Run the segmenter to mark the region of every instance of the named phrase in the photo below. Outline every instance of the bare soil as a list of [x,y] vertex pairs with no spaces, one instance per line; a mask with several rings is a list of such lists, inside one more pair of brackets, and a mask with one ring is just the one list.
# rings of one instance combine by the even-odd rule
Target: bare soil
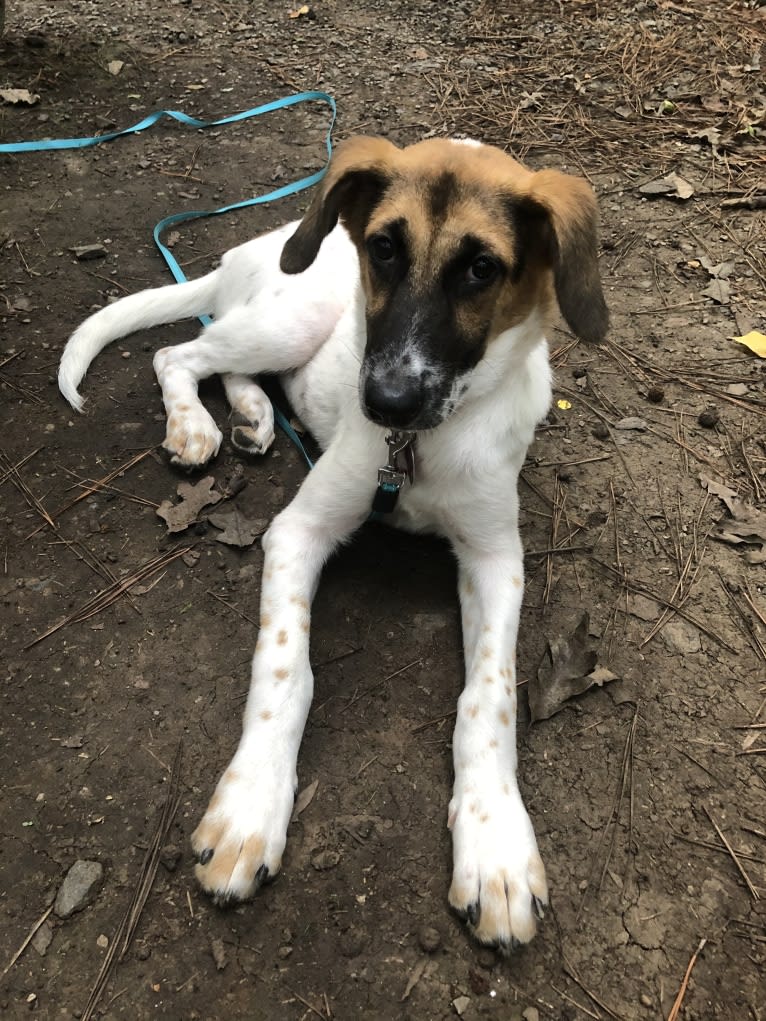
[[[328,567],[316,602],[312,640],[317,692],[300,759],[301,788],[318,781],[315,795],[291,827],[283,873],[252,905],[218,911],[195,888],[187,843],[213,785],[236,745],[255,631],[261,552],[223,546],[206,522],[170,537],[155,511],[181,481],[158,452],[164,423],[149,352],[195,334],[193,323],[131,338],[102,354],[86,381],[87,417],[75,417],[55,389],[55,367],[66,336],[95,306],[169,278],[151,242],[151,226],[165,214],[246,198],[322,165],[324,111],[301,109],[225,129],[196,132],[170,125],[91,150],[0,158],[0,452],[0,621],[3,649],[0,868],[0,1012],[3,1017],[80,1018],[158,839],[159,867],[127,952],[112,965],[94,1017],[187,1019],[588,1018],[762,1021],[766,1016],[766,711],[766,577],[756,541],[737,546],[716,539],[718,522],[732,513],[700,475],[763,511],[766,491],[764,361],[730,339],[766,327],[764,213],[746,205],[764,186],[764,91],[760,68],[766,8],[739,0],[468,2],[321,0],[293,19],[287,1],[10,0],[1,48],[0,86],[30,89],[38,103],[0,107],[3,140],[80,135],[127,125],[163,106],[211,119],[303,88],[325,88],[340,104],[337,136],[380,132],[403,144],[425,135],[464,133],[506,146],[534,167],[554,166],[590,177],[602,205],[603,274],[613,320],[609,343],[589,349],[555,332],[556,404],[530,455],[521,484],[528,572],[519,667],[523,680],[535,676],[549,639],[570,634],[586,608],[600,663],[620,677],[532,727],[524,704],[519,728],[522,784],[549,873],[554,903],[533,944],[506,961],[475,945],[446,907],[451,847],[446,826],[452,717],[462,672],[454,566],[447,547],[370,525]],[[267,519],[295,493],[306,468],[282,435],[265,459],[244,462],[227,443],[210,470],[219,489],[241,477],[247,484],[226,506]],[[202,273],[230,246],[301,212],[301,199],[179,227],[174,252],[190,274]],[[70,866],[79,859],[101,862],[105,876],[86,907],[67,919],[46,914]],[[101,592],[178,546],[192,548],[91,616],[42,636]],[[638,188],[674,171],[693,187],[692,197],[646,196]],[[179,742],[178,811],[157,839]],[[106,249],[100,260],[78,261],[71,248],[96,242]],[[205,395],[220,423],[227,412],[217,383]],[[144,454],[108,483],[85,488]],[[687,987],[681,982],[702,940]]]

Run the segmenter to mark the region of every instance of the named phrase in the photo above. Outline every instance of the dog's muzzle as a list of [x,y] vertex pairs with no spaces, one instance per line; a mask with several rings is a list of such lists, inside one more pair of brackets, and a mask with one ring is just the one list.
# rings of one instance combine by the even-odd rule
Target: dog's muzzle
[[398,429],[406,429],[416,426],[423,412],[426,399],[426,391],[422,378],[411,373],[403,373],[394,369],[385,372],[375,371],[366,373],[362,389],[362,400],[364,412],[371,421],[382,426]]

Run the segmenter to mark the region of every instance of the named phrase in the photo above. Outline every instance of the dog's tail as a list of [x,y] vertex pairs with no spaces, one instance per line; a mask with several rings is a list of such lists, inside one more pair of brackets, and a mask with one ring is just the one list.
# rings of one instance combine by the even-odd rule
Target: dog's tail
[[212,312],[218,283],[216,270],[198,280],[146,290],[119,300],[96,312],[78,327],[68,340],[61,359],[58,376],[59,389],[75,411],[82,412],[84,401],[77,390],[93,359],[102,349],[113,341],[141,329]]

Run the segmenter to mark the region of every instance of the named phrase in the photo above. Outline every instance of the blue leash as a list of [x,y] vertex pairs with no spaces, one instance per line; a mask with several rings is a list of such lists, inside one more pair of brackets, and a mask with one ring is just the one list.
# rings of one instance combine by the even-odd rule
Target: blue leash
[[[268,193],[212,210],[177,213],[164,218],[155,225],[153,232],[154,240],[167,265],[177,282],[186,282],[187,278],[173,255],[161,240],[161,235],[169,226],[194,219],[216,216],[247,207],[268,203],[310,188],[321,180],[327,169],[332,151],[331,135],[336,120],[337,108],[333,97],[323,91],[309,91],[282,98],[230,116],[206,122],[177,111],[161,110],[147,116],[133,126],[99,136],[6,143],[0,144],[0,153],[18,153],[85,148],[113,140],[124,135],[140,132],[152,126],[165,116],[198,129],[226,125],[306,102],[317,101],[327,104],[331,111],[331,117],[325,138],[327,161],[321,170],[296,181],[273,190]],[[300,438],[284,414],[275,407],[275,417],[278,425],[298,448],[311,469],[313,464]],[[205,326],[213,321],[207,316],[199,316]]]

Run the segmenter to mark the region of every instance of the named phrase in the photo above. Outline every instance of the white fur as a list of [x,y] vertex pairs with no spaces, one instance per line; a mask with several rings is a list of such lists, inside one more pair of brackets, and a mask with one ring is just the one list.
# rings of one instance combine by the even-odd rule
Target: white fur
[[[287,276],[278,269],[280,252],[293,224],[227,252],[219,268],[199,282],[140,293],[96,313],[74,333],[64,352],[59,377],[62,392],[76,409],[82,405],[77,388],[92,358],[110,340],[139,328],[206,311],[217,318],[196,340],[156,352],[155,365],[168,415],[166,446],[177,463],[195,467],[216,454],[222,436],[197,397],[197,381],[215,373],[226,373],[226,393],[257,447],[266,449],[274,435],[266,396],[248,377],[266,371],[281,373],[292,406],[325,450],[292,502],[274,520],[263,541],[265,555],[261,599],[262,618],[240,745],[192,839],[200,861],[196,871],[202,886],[219,901],[249,897],[265,877],[279,871],[297,778],[297,755],[313,689],[308,630],[311,603],[324,561],[370,514],[378,467],[386,461],[385,431],[363,416],[357,384],[365,342],[364,304],[356,252],[342,226],[327,236],[314,263],[301,275]],[[537,312],[522,323],[493,340],[462,391],[450,396],[452,411],[439,427],[417,435],[415,485],[405,486],[391,523],[411,530],[440,532],[451,541],[458,559],[466,667],[465,689],[460,698],[453,744],[455,780],[448,821],[453,833],[454,869],[449,901],[468,917],[479,940],[507,947],[531,939],[535,929],[534,909],[547,901],[545,873],[516,779],[516,644],[523,585],[523,560],[518,528],[517,478],[536,425],[549,409],[551,386],[546,344]]]

